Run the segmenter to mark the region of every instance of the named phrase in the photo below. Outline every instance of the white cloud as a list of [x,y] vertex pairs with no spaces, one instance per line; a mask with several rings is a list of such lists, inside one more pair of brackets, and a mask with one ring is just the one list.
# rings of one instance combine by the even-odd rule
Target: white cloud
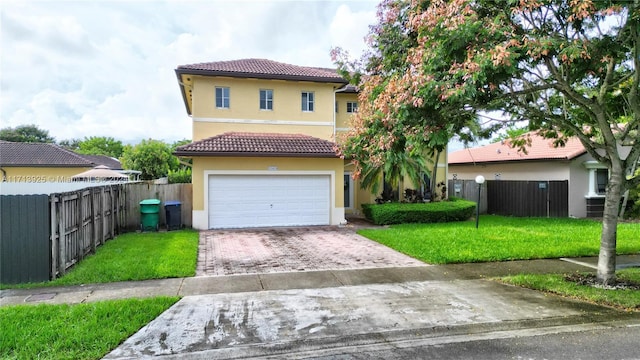
[[349,49],[353,55],[358,55],[364,47],[363,39],[375,17],[376,2],[368,1],[156,1],[122,2],[10,1],[0,3],[0,86],[0,127],[34,124],[49,131],[57,140],[95,136],[109,136],[128,142],[135,142],[148,137],[173,141],[191,137],[191,122],[185,111],[174,72],[176,66],[183,64],[244,58],[264,58],[301,65],[332,67],[329,51],[334,45]]

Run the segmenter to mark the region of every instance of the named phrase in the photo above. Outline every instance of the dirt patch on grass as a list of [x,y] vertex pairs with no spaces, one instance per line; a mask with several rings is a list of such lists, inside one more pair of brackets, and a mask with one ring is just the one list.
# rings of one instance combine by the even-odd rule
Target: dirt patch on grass
[[607,284],[603,284],[597,280],[596,275],[592,274],[571,274],[564,277],[566,281],[573,282],[580,285],[589,286],[602,289],[611,290],[640,290],[640,283],[632,282],[633,281],[617,280],[613,283]]

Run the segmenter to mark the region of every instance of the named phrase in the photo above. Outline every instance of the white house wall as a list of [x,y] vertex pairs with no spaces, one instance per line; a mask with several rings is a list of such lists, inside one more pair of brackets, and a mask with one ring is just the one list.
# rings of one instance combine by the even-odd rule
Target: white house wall
[[593,159],[590,155],[586,154],[572,160],[570,167],[569,190],[569,216],[581,218],[587,216],[586,195],[588,194],[589,178],[589,171],[584,167],[583,163]]

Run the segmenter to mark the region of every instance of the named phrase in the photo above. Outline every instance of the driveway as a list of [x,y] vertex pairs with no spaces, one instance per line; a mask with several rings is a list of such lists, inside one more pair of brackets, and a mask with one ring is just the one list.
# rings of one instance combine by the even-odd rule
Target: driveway
[[396,267],[425,266],[424,263],[356,234],[354,227],[313,226],[315,227],[271,228],[235,230],[210,230],[201,232],[196,276],[211,276],[286,272]]

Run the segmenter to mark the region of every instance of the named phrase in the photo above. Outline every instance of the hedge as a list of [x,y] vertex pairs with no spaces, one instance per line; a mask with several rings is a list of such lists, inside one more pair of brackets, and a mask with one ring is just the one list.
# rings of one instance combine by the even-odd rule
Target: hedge
[[430,223],[441,222],[464,221],[472,217],[475,211],[476,203],[471,201],[454,198],[447,201],[427,203],[395,203],[373,204],[363,204],[362,206],[365,217],[377,225],[382,225],[406,223]]

